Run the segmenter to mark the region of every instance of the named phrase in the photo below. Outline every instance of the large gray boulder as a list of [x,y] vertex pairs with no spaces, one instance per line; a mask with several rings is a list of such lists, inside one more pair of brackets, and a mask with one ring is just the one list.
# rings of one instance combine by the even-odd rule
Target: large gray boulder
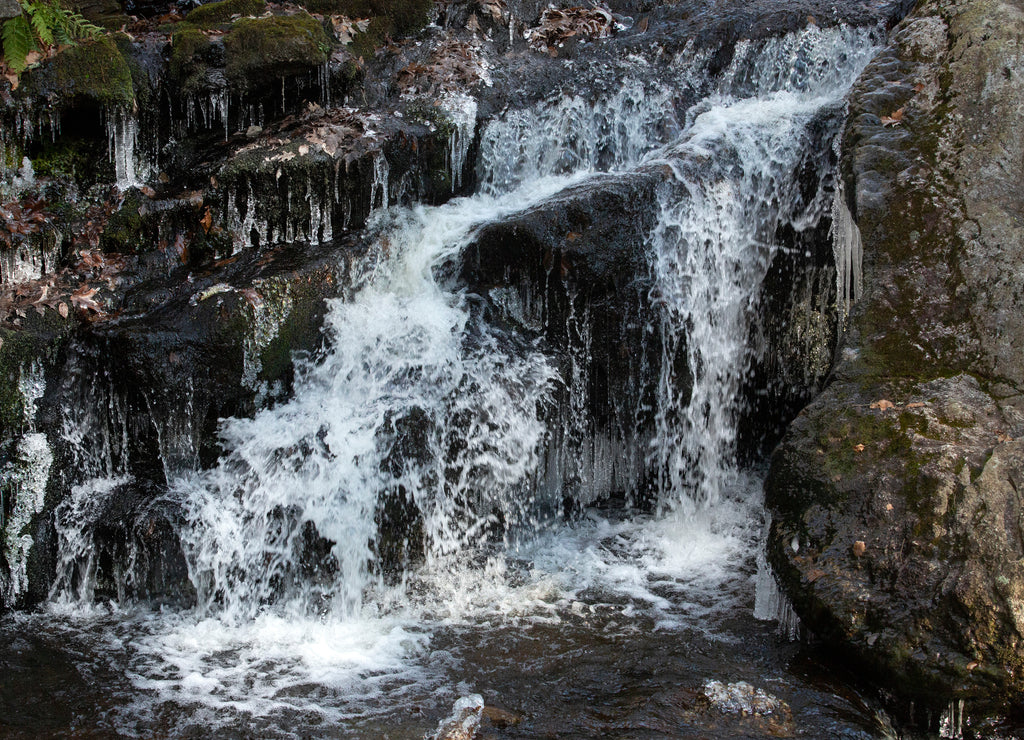
[[[1024,689],[1024,445],[1024,297],[1020,279],[1024,258],[1024,137],[1024,6],[998,0],[926,0],[892,32],[890,45],[865,71],[852,94],[841,165],[853,224],[841,246],[849,251],[854,302],[845,342],[831,385],[799,415],[773,456],[766,498],[773,517],[768,557],[800,616],[811,629],[861,660],[898,695],[941,702],[964,697],[970,710],[998,709]],[[863,248],[863,279],[855,272]]]

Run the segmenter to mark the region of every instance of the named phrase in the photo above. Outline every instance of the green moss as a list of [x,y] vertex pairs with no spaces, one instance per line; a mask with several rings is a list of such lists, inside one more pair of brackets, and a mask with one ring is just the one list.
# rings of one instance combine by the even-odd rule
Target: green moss
[[114,168],[107,151],[106,142],[100,141],[92,137],[79,137],[63,136],[55,141],[48,138],[43,141],[41,148],[32,159],[35,172],[39,175],[55,179],[72,181],[82,190],[86,190],[98,182],[111,182],[114,178]]
[[0,328],[0,441],[9,439],[22,431],[30,420],[31,409],[21,387],[22,377],[37,362],[40,369],[53,362],[62,343],[73,325],[71,320],[61,318],[56,311],[48,310],[41,315],[34,311],[28,313],[24,321],[25,328],[17,330]]
[[300,4],[312,12],[341,15],[351,18],[371,18],[371,27],[365,32],[357,35],[350,47],[356,55],[366,58],[389,37],[398,37],[414,35],[424,28],[429,19],[434,0],[300,0]]
[[153,240],[145,234],[147,224],[143,214],[143,204],[142,197],[138,190],[132,189],[126,195],[121,207],[109,219],[100,237],[100,247],[107,253],[135,253],[146,250],[140,248]]
[[257,19],[243,19],[235,23],[231,30],[224,38],[226,54],[226,74],[229,80],[238,85],[251,86],[321,66],[327,61],[331,46],[322,24],[307,14]]
[[194,92],[205,88],[207,84],[207,71],[212,45],[209,38],[198,29],[189,27],[181,29],[174,33],[171,39],[171,56],[169,66],[170,73],[184,92]]
[[389,34],[390,23],[385,17],[378,17],[371,20],[365,31],[360,32],[355,35],[347,48],[356,58],[369,59],[373,57],[377,49],[383,46]]
[[185,22],[198,28],[207,29],[230,23],[235,16],[243,17],[261,15],[266,9],[266,2],[262,0],[224,0],[220,2],[209,3],[194,9],[186,15]]
[[68,99],[87,98],[107,106],[132,106],[135,102],[133,80],[128,62],[109,35],[88,42],[66,48],[52,60],[54,80],[59,92]]

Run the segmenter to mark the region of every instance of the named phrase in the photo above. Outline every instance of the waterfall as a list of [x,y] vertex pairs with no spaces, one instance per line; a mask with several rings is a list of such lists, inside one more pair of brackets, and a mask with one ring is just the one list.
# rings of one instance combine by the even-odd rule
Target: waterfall
[[[247,418],[224,419],[220,432],[223,456],[209,471],[167,466],[168,489],[159,503],[180,513],[178,532],[198,604],[193,612],[145,618],[135,645],[137,686],[170,701],[253,715],[309,710],[319,718],[368,714],[365,696],[389,703],[389,692],[424,680],[432,626],[495,618],[553,623],[603,611],[627,622],[640,613],[657,629],[706,628],[748,603],[761,520],[758,473],[740,467],[736,448],[743,384],[755,353],[749,341],[763,280],[777,251],[780,226],[804,231],[832,213],[832,174],[819,149],[831,145],[843,115],[842,97],[876,49],[872,31],[812,27],[780,38],[739,44],[728,69],[711,78],[707,56],[671,61],[660,70],[672,80],[650,79],[650,62],[631,60],[625,80],[595,102],[582,95],[560,95],[498,117],[480,131],[476,194],[435,207],[394,205],[384,155],[373,160],[371,251],[352,297],[328,303],[325,350],[297,363],[292,397]],[[660,511],[621,519],[589,510],[578,520],[565,522],[559,485],[541,485],[552,417],[583,428],[591,343],[585,311],[570,316],[572,346],[552,349],[540,335],[490,323],[484,300],[445,276],[480,225],[518,213],[584,182],[599,187],[601,173],[660,175],[656,224],[646,238],[662,354],[654,414],[656,433],[647,461],[657,472]],[[58,514],[61,549],[56,597],[90,599],[88,531],[125,472],[111,465],[75,491]],[[244,247],[268,234],[249,186],[226,206]],[[576,461],[591,490],[611,488],[611,443]],[[466,107],[448,157],[454,185],[465,164],[474,116]],[[310,211],[310,235],[328,224],[320,202]],[[560,388],[568,399],[565,414],[548,414]],[[177,460],[194,454],[160,441]]]

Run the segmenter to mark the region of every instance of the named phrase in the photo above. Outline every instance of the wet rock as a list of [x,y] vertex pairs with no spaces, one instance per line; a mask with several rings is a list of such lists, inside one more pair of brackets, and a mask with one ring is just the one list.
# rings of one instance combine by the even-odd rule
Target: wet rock
[[131,70],[128,62],[111,36],[103,36],[96,39],[68,47],[39,67],[27,72],[24,79],[22,97],[37,96],[49,97],[51,104],[67,105],[80,104],[87,100],[106,107],[130,107],[135,103],[135,97]]
[[481,228],[463,255],[461,277],[473,290],[489,298],[496,318],[544,336],[551,348],[562,355],[564,386],[556,403],[547,462],[549,479],[571,498],[584,503],[624,492],[637,499],[648,495],[651,484],[644,453],[653,434],[653,399],[662,349],[656,333],[648,329],[657,318],[649,300],[653,283],[645,237],[656,221],[658,212],[656,191],[661,178],[656,172],[599,177],[570,189],[529,210]]
[[473,694],[461,698],[455,702],[452,714],[446,719],[441,721],[436,732],[428,736],[430,740],[474,740],[477,736],[484,708],[483,698],[478,694]]
[[492,726],[499,729],[503,729],[516,726],[523,721],[522,715],[490,705],[485,705],[482,712],[483,717]]
[[[771,737],[792,737],[796,734],[790,707],[784,702],[745,681],[726,683],[713,679],[703,685],[697,705],[700,711],[721,715],[717,721],[735,731],[740,731],[744,734],[752,732]],[[706,709],[701,706],[701,700],[707,703]]]
[[219,2],[206,3],[189,11],[185,17],[185,22],[200,29],[211,29],[221,25],[230,25],[234,19],[241,17],[254,17],[262,15],[266,8],[266,3],[262,0],[223,0]]
[[1024,166],[1024,145],[1017,133],[1021,123],[1021,49],[1019,9],[997,2],[933,2],[924,3],[893,32],[890,46],[869,66],[853,90],[842,158],[844,183],[863,249],[863,274],[850,275],[864,297],[851,308],[849,329],[832,384],[795,420],[773,457],[766,496],[774,518],[769,549],[772,564],[805,625],[864,663],[897,695],[944,706],[950,698],[966,698],[969,713],[990,710],[1024,691],[1022,540],[1018,523],[1024,515],[1019,497],[1024,373],[1022,301],[1015,276],[1024,257],[1024,200],[1019,179],[1010,174]]
[[22,10],[20,4],[15,0],[0,0],[0,20],[4,20],[16,17],[22,14]]
[[223,41],[226,55],[225,72],[229,81],[244,87],[256,87],[298,73],[318,68],[327,61],[330,44],[322,25],[308,14],[264,18],[242,19],[235,22]]

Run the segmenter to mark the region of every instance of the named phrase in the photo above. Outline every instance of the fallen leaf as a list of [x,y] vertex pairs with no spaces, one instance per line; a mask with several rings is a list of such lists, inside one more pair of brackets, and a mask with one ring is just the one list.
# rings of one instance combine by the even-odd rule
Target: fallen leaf
[[205,209],[204,216],[200,220],[200,224],[203,228],[205,233],[209,233],[212,226],[212,215],[211,210],[208,205]]
[[891,503],[887,503],[885,509],[886,507],[886,511],[891,511],[893,510],[893,506]]
[[12,91],[17,90],[19,85],[19,76],[11,72],[4,72],[3,77],[10,83]]
[[813,569],[807,573],[806,579],[808,583],[813,583],[827,573],[821,569]]
[[1010,442],[1014,440],[1011,436],[1004,433],[1000,433],[997,438],[997,441],[1001,443]]
[[883,126],[895,126],[901,124],[904,113],[904,108],[901,108],[893,112],[888,116],[881,116],[880,120]]
[[858,452],[863,452],[865,448],[865,445],[861,443],[861,444],[854,445],[853,449]]
[[925,406],[925,402],[911,402],[906,405],[906,408],[921,408]]
[[894,404],[890,401],[885,399],[881,399],[870,404],[870,409],[877,409],[883,411],[894,408]]
[[925,87],[924,83],[917,83],[914,87],[915,93],[919,93],[923,91]]
[[966,666],[966,670],[971,671],[972,671],[980,665],[981,664],[977,661],[970,661]]
[[866,542],[858,540],[853,545],[852,549],[854,556],[859,557],[863,556],[866,551]]
[[58,307],[58,311],[61,316],[66,319],[69,315],[69,309],[66,303],[61,302]]

